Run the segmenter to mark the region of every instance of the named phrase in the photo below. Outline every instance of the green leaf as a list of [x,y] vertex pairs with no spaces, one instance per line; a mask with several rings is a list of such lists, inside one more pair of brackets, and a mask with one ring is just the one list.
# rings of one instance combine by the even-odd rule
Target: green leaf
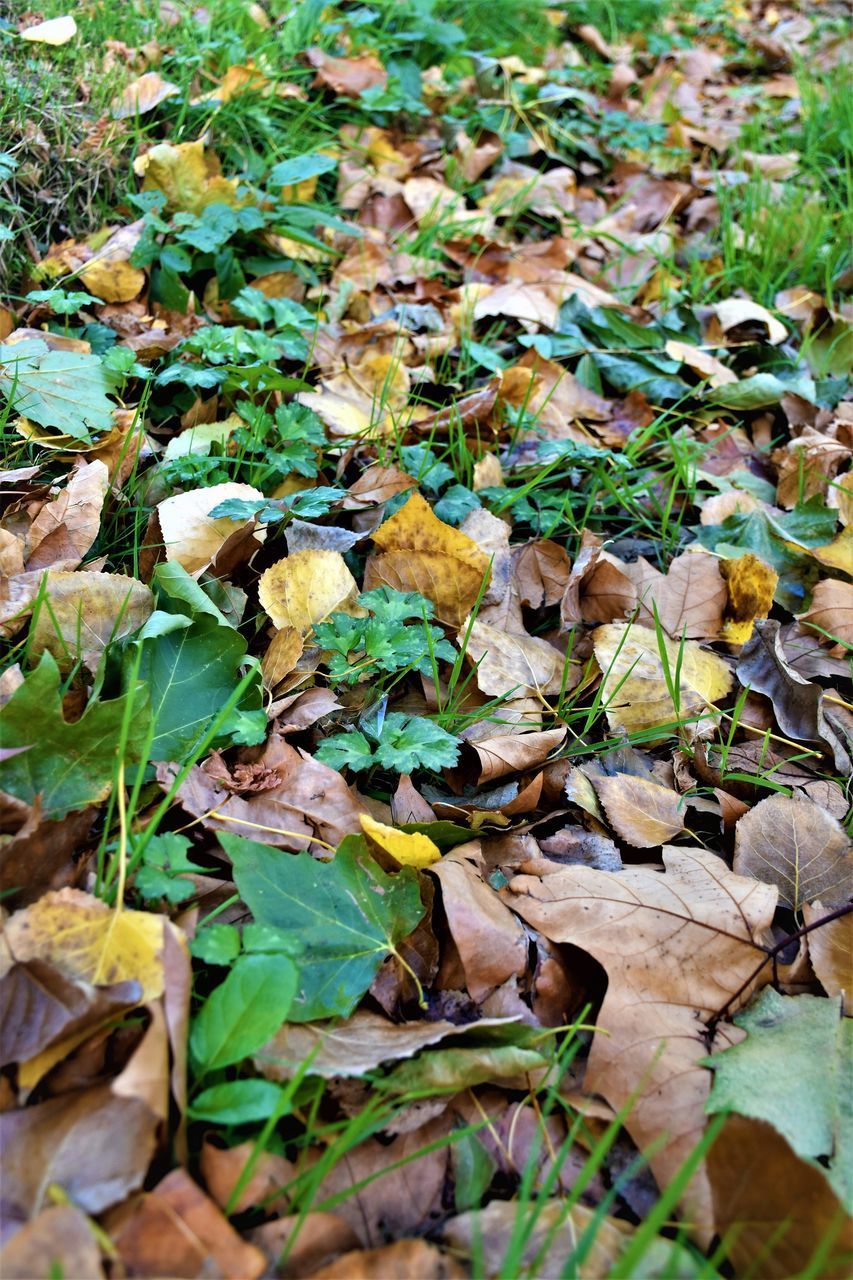
[[16,412],[45,428],[56,430],[80,440],[90,443],[94,437],[112,430],[114,405],[107,396],[113,382],[98,356],[85,353],[49,350],[46,343],[38,338],[10,345],[0,345],[0,390]]
[[450,486],[434,506],[434,510],[437,517],[445,522],[454,526],[460,525],[467,515],[482,506],[479,496],[463,485],[456,484]]
[[211,965],[229,965],[239,956],[241,944],[240,933],[233,925],[223,924],[202,925],[188,945],[193,957]]
[[778,404],[786,393],[794,392],[814,403],[815,396],[814,382],[809,379],[798,379],[794,385],[791,381],[784,381],[770,372],[761,372],[747,378],[720,386],[709,391],[707,398],[725,407],[737,409],[751,409]]
[[808,995],[783,996],[768,986],[747,1010],[735,1017],[735,1023],[748,1033],[745,1040],[703,1061],[714,1070],[714,1083],[705,1108],[710,1113],[728,1110],[772,1124],[800,1157],[817,1167],[825,1175],[848,1212],[853,1212],[853,1020],[841,1016],[840,1000]]
[[304,958],[299,963],[298,992],[288,1019],[297,1023],[334,1015],[348,1016],[368,988],[384,957],[414,929],[424,914],[417,873],[407,867],[388,876],[369,855],[363,837],[346,837],[333,860],[322,864],[307,853],[287,854],[231,834],[219,834],[220,842],[232,861],[235,884],[257,922],[286,931],[302,945]]
[[197,891],[194,882],[181,877],[187,873],[199,873],[202,868],[188,859],[187,852],[191,846],[188,838],[178,833],[168,832],[153,836],[144,847],[142,863],[135,875],[134,885],[145,899],[165,898],[171,903],[179,903],[193,896]]
[[129,710],[132,720],[124,758],[128,764],[138,761],[139,742],[145,738],[151,710],[146,692],[137,686],[132,707],[128,707],[131,691],[113,700],[92,699],[79,719],[70,724],[63,716],[59,672],[53,657],[46,651],[34,671],[29,675],[0,710],[0,740],[4,749],[23,748],[21,752],[4,762],[2,787],[12,795],[31,803],[39,796],[43,815],[56,820],[69,812],[102,801],[109,795],[115,770],[123,720]]
[[192,1024],[189,1041],[191,1055],[200,1070],[208,1072],[239,1062],[257,1051],[273,1036],[288,1016],[296,989],[298,971],[292,961],[281,954],[254,954],[239,958],[223,983],[212,992]]
[[221,1125],[239,1125],[263,1122],[279,1107],[284,1089],[279,1085],[263,1079],[255,1078],[224,1082],[202,1091],[189,1106],[190,1117],[199,1120],[205,1120]]
[[454,765],[458,757],[459,747],[455,738],[433,722],[423,717],[410,717],[398,712],[392,712],[385,717],[375,755],[376,761],[384,767],[394,769],[402,773],[410,773],[420,767],[436,770]]
[[337,166],[337,160],[326,154],[317,152],[306,154],[283,161],[273,167],[268,177],[268,185],[281,186],[291,186],[311,178],[333,171]]
[[336,735],[324,739],[315,752],[315,757],[322,763],[339,770],[346,766],[356,771],[367,770],[374,762],[373,749],[365,736],[359,729],[348,733]]
[[[142,656],[139,674],[149,691],[155,729],[149,759],[156,761],[179,760],[186,755],[229,698],[239,677],[238,670],[246,659],[246,642],[237,631],[205,613],[179,629],[142,640]],[[244,719],[239,712],[260,710],[263,705],[259,678],[249,687],[243,704],[221,728],[221,738],[253,745],[263,740],[265,722]],[[132,660],[128,654],[127,663],[129,669]]]

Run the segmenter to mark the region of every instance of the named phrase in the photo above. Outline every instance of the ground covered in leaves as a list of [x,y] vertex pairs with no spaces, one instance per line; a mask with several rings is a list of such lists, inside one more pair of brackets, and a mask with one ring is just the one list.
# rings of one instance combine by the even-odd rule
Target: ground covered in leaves
[[3,1273],[10,1277],[831,1277],[849,1274],[853,1177],[849,1081],[853,942],[850,839],[853,451],[849,288],[851,125],[845,5],[575,0],[549,8],[516,0],[157,4],[12,7],[1,21],[0,250],[9,288],[0,315],[0,395],[5,446],[0,527],[2,1010]]

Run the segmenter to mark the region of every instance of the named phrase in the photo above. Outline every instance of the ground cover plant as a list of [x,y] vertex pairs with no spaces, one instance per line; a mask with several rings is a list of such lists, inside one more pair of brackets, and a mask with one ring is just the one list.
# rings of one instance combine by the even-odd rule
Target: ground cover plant
[[0,185],[0,425],[0,628],[3,1274],[10,1277],[790,1277],[847,1276],[851,1260],[851,649],[853,642],[850,115],[846,5],[670,0],[286,2],[139,0],[123,5],[44,3],[3,8]]

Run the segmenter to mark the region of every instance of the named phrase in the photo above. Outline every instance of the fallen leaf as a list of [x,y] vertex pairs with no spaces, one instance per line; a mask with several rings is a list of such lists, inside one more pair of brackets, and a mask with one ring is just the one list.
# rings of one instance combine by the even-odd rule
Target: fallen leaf
[[270,566],[262,575],[258,587],[259,601],[277,628],[290,628],[303,637],[308,636],[315,625],[336,612],[362,617],[365,611],[357,604],[358,586],[339,551],[313,549],[296,552]]
[[823,635],[827,633],[835,640],[853,646],[853,585],[838,579],[831,578],[822,580],[814,588],[811,605],[805,613],[798,615],[801,624]]
[[[664,1134],[668,1137],[649,1163],[660,1184],[666,1186],[701,1135],[710,1080],[700,1063],[706,1052],[703,1024],[722,1011],[736,994],[741,1004],[747,997],[754,974],[764,956],[763,937],[773,918],[777,890],[731,873],[723,861],[706,851],[666,847],[662,855],[666,872],[634,867],[614,874],[585,867],[547,867],[540,876],[516,875],[502,895],[513,910],[554,942],[571,944],[589,952],[608,971],[608,990],[596,1022],[603,1033],[594,1037],[584,1088],[601,1094],[615,1110],[624,1106],[642,1081],[642,1092],[625,1121],[628,1131],[641,1150]],[[687,1192],[685,1203],[689,1217],[700,1231],[712,1228],[709,1186],[701,1170]],[[770,978],[766,968],[754,980],[759,983]]]
[[774,345],[784,342],[788,335],[785,326],[765,308],[749,299],[731,298],[712,305],[712,309],[717,318],[724,333],[744,325],[754,326],[758,324],[766,328],[769,342]]
[[[157,517],[167,560],[179,563],[187,572],[197,576],[211,564],[228,539],[240,530],[253,528],[251,520],[222,517],[211,517],[210,512],[224,502],[231,500],[246,501],[262,501],[264,497],[260,490],[243,483],[227,482],[206,488],[194,489],[173,495],[158,504]],[[259,546],[266,534],[263,529],[252,532],[252,537]]]
[[763,799],[738,821],[735,832],[734,870],[739,874],[752,876],[778,888],[781,903],[799,912],[804,904],[818,898],[843,900],[848,894],[853,878],[853,846],[840,822],[796,790],[791,797],[778,794]]
[[661,726],[699,714],[723,698],[731,688],[732,678],[727,666],[719,657],[701,649],[695,641],[686,640],[680,645],[664,637],[661,641],[671,679],[680,665],[678,710],[674,705],[665,676],[657,634],[654,630],[637,624],[620,625],[615,623],[598,628],[593,634],[596,658],[603,673],[603,701],[611,727],[629,732]]
[[333,434],[348,437],[363,437],[389,434],[408,404],[411,385],[408,369],[397,356],[379,353],[368,355],[342,372],[321,380],[316,391],[300,392],[296,398],[298,402],[313,410]]
[[264,1252],[270,1265],[277,1266],[287,1246],[287,1268],[293,1277],[308,1277],[327,1262],[357,1246],[358,1239],[351,1227],[336,1214],[329,1212],[309,1212],[302,1215],[295,1214],[273,1220],[249,1231],[248,1238]]
[[383,585],[402,591],[416,591],[433,601],[439,621],[458,627],[471,609],[489,572],[489,560],[471,539],[438,519],[429,504],[415,492],[398,512],[373,532],[376,551],[369,557],[365,570],[364,589],[370,590]]
[[155,608],[152,591],[136,579],[117,574],[81,571],[61,572],[51,570],[45,576],[44,594],[37,618],[30,632],[29,647],[31,658],[36,659],[46,650],[53,655],[60,670],[66,673],[79,661],[91,671],[96,671],[108,645],[138,630]]
[[386,1280],[390,1275],[396,1280],[463,1280],[467,1273],[454,1258],[442,1252],[437,1246],[422,1239],[401,1239],[375,1249],[350,1251],[312,1273],[313,1280]]
[[829,1280],[845,1280],[849,1273],[849,1253],[853,1246],[853,1229],[824,1174],[797,1157],[783,1137],[769,1124],[734,1114],[728,1117],[708,1156],[707,1165],[713,1191],[714,1215],[717,1231],[727,1242],[727,1257],[740,1275],[758,1267],[765,1280],[787,1280],[807,1268],[820,1249],[822,1275]]
[[2,997],[0,1019],[0,1065],[27,1061],[61,1039],[75,1037],[82,1031],[91,1030],[140,1003],[142,996],[141,986],[135,981],[125,981],[108,986],[96,987],[79,979],[67,976],[42,959],[33,958],[24,963],[16,962],[0,981]]
[[73,1277],[77,1280],[102,1280],[105,1274],[101,1260],[101,1247],[85,1214],[71,1204],[60,1204],[47,1207],[18,1229],[13,1236],[5,1240],[0,1256],[3,1272],[8,1277],[39,1277],[53,1275]]
[[[853,1016],[853,912],[819,925],[808,934],[808,951],[812,967],[827,996],[842,996],[842,1009],[846,1016]],[[805,926],[814,926],[825,917],[831,914],[832,909],[816,900],[803,906],[803,918]]]
[[839,1016],[840,1001],[804,994],[787,997],[768,987],[734,1021],[746,1034],[745,1038],[707,1060],[715,1076],[706,1107],[709,1113],[729,1111],[771,1124],[800,1158],[808,1161],[825,1176],[848,1213],[853,1213],[853,1099],[846,1084],[847,1069],[853,1057],[853,1021]]
[[376,86],[384,88],[387,83],[387,72],[377,57],[373,54],[365,53],[353,58],[343,58],[333,57],[317,47],[312,47],[305,51],[306,58],[315,69],[317,74],[317,82],[331,89],[337,94],[356,98],[366,89]]
[[[521,604],[527,607],[538,608],[558,604],[563,595],[571,568],[571,563],[565,549],[557,543],[547,539],[539,539],[514,550],[512,559],[514,576]],[[502,485],[502,476],[497,482]],[[475,477],[475,491],[477,486]]]
[[552,730],[499,734],[492,737],[463,738],[470,750],[476,753],[479,765],[478,784],[492,782],[511,773],[517,773],[534,768],[544,762],[565,740],[566,732],[562,727]]
[[180,93],[178,86],[162,78],[157,71],[149,71],[138,77],[125,86],[121,93],[113,102],[110,109],[113,118],[122,119],[148,113],[165,100]]
[[651,848],[660,846],[684,829],[685,803],[676,791],[644,778],[621,773],[611,776],[595,776],[592,780],[596,793],[606,813],[608,821],[617,833],[634,848]]
[[702,377],[707,379],[710,386],[716,387],[737,381],[737,375],[717,358],[705,350],[688,343],[670,339],[665,344],[665,353],[673,359],[680,361]]
[[25,536],[24,551],[26,566],[29,571],[48,568],[60,561],[65,569],[76,567],[90,549],[100,530],[101,513],[109,486],[109,471],[102,461],[87,462],[80,460],[72,469],[65,487],[55,500],[45,504],[37,514]]
[[772,607],[779,576],[775,570],[750,552],[733,559],[720,560],[718,569],[727,586],[728,596],[725,619],[720,634],[722,639],[734,644],[744,644],[752,637],[755,620],[766,618]]
[[441,853],[438,847],[428,836],[418,833],[407,833],[381,823],[367,814],[362,813],[359,818],[362,829],[367,838],[389,855],[400,865],[424,869],[440,859]]
[[65,15],[37,23],[20,32],[20,38],[27,41],[47,44],[53,46],[62,46],[72,40],[77,33],[77,26],[73,16]]
[[457,635],[457,642],[471,665],[476,667],[477,685],[483,693],[491,695],[523,697],[529,695],[544,697],[561,693],[564,683],[570,689],[574,682],[571,666],[552,645],[539,637],[509,633],[476,619],[465,618]]
[[523,974],[527,966],[527,936],[518,921],[486,883],[480,869],[465,854],[465,845],[459,850],[447,855],[430,869],[441,885],[442,900],[451,934],[458,950],[467,988],[475,1000],[482,1001],[496,988],[513,976]]
[[142,191],[161,190],[167,198],[167,207],[174,211],[199,213],[210,204],[219,203],[235,207],[239,202],[236,179],[226,179],[221,176],[218,160],[211,152],[205,152],[203,140],[178,144],[164,143],[156,144],[134,160],[134,172],[143,179]]

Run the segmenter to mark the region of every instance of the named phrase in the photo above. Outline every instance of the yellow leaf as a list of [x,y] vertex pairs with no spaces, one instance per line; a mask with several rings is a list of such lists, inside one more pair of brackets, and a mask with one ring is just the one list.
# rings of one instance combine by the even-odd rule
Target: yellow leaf
[[[808,553],[826,567],[839,570],[853,577],[853,525],[849,525],[840,532],[832,542],[823,546],[810,549]],[[804,549],[798,546],[796,550],[802,553]]]
[[226,179],[220,175],[218,160],[210,153],[206,154],[201,139],[194,142],[176,144],[162,143],[153,147],[134,161],[134,172],[143,178],[142,189],[146,191],[153,189],[162,191],[166,196],[169,209],[197,213],[211,203],[222,203],[232,206],[239,204],[236,179]]
[[358,816],[364,833],[377,845],[397,861],[400,865],[421,868],[429,866],[441,859],[441,853],[437,845],[427,836],[421,833],[407,833],[388,826],[363,813]]
[[755,619],[766,617],[771,609],[778,580],[776,571],[750,552],[735,559],[719,561],[719,571],[727,583],[729,599],[724,622],[721,632],[721,638],[735,644],[744,644],[751,637]]
[[694,641],[688,640],[678,643],[663,636],[662,641],[669,678],[673,681],[680,661],[679,706],[677,711],[670,694],[655,630],[641,625],[612,623],[598,628],[592,635],[596,659],[603,673],[602,697],[612,729],[632,732],[669,724],[695,716],[725,696],[731,688],[732,677],[728,667],[718,656],[704,650]]
[[140,581],[123,575],[80,570],[76,572],[48,571],[44,604],[39,611],[30,633],[29,648],[30,659],[35,660],[46,650],[52,653],[62,671],[69,671],[79,659],[92,671],[96,670],[107,644],[137,630],[154,610],[152,591]]
[[110,984],[133,980],[141,985],[141,1001],[147,1002],[157,999],[164,991],[163,949],[165,917],[148,912],[112,909],[100,900],[79,890],[66,888],[48,893],[28,907],[14,914],[7,923],[5,936],[10,951],[18,963],[40,958],[67,975],[94,984]]
[[129,83],[111,106],[112,117],[119,119],[131,117],[149,112],[162,102],[180,92],[176,85],[163,79],[157,71],[149,71]]
[[35,24],[20,33],[20,38],[28,41],[47,44],[53,46],[60,46],[69,42],[77,34],[77,27],[74,18],[68,14]]
[[316,391],[300,393],[295,399],[313,410],[335,435],[358,436],[387,433],[408,402],[410,387],[409,370],[393,355],[379,353],[368,356],[342,373],[322,381]]
[[438,618],[449,625],[460,626],[474,604],[490,568],[489,559],[470,538],[439,520],[423,497],[417,493],[412,495],[400,510],[373,533],[376,551],[368,560],[365,573],[365,591],[383,585],[402,591],[419,592],[434,602]]
[[[207,568],[227,539],[248,523],[244,520],[225,517],[212,518],[209,513],[221,503],[229,499],[248,500],[264,500],[261,491],[243,483],[227,482],[212,487],[191,490],[175,495],[158,504],[157,513],[167,560],[179,562],[190,574],[196,574]],[[254,535],[258,543],[265,539],[266,531],[258,528]]]
[[131,265],[126,259],[96,258],[85,266],[81,274],[81,280],[86,289],[101,300],[110,303],[128,302],[135,298],[145,286],[146,278],[144,271]]
[[363,616],[365,612],[356,602],[358,587],[341,554],[332,550],[310,549],[296,552],[270,566],[261,577],[258,589],[259,601],[277,628],[292,628],[303,637],[333,612],[342,612],[355,616]]

